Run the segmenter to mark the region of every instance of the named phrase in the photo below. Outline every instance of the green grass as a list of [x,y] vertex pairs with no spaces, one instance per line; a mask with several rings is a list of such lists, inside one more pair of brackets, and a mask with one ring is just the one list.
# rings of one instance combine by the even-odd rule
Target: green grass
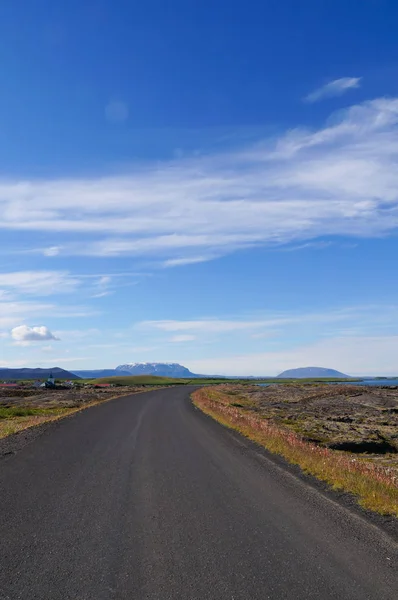
[[49,415],[56,414],[65,409],[61,407],[53,408],[41,408],[19,407],[14,406],[12,407],[0,407],[0,419],[8,419],[16,417],[22,417],[40,415]]
[[15,417],[30,416],[38,413],[33,409],[29,408],[17,407],[0,407],[0,419],[5,419]]

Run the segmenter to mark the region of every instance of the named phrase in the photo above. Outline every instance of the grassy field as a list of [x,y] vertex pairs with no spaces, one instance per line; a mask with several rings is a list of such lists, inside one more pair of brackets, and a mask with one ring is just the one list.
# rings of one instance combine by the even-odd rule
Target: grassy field
[[382,514],[389,514],[398,517],[398,478],[396,470],[363,460],[357,455],[327,448],[310,441],[287,427],[261,415],[255,402],[231,386],[222,388],[203,388],[193,393],[194,404],[204,412],[226,426],[237,431],[263,446],[273,453],[281,455],[292,464],[297,464],[305,472],[327,483],[337,490],[341,490],[354,494],[363,507]]
[[14,417],[22,417],[31,416],[52,414],[54,409],[42,408],[22,407],[14,406],[4,407],[0,406],[0,419],[10,419]]

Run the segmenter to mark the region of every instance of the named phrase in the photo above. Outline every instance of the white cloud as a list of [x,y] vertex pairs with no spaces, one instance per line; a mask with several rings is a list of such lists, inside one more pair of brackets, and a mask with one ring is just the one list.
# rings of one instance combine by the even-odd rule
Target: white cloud
[[113,291],[108,290],[108,291],[99,292],[95,294],[92,295],[93,298],[101,298],[113,294]]
[[43,326],[30,327],[25,325],[21,325],[16,327],[11,330],[11,336],[14,341],[18,343],[54,340],[59,340],[47,327]]
[[181,334],[183,335],[176,335],[171,338],[170,339],[169,341],[173,343],[181,343],[193,341],[197,338],[196,337],[192,335],[187,335]]
[[340,96],[347,92],[348,90],[353,89],[360,87],[361,78],[347,77],[334,80],[319,88],[313,91],[313,92],[306,96],[305,101],[312,103],[326,98]]
[[97,282],[99,287],[107,287],[111,282],[111,277],[109,276],[101,276],[98,282]]
[[43,250],[43,254],[46,256],[50,257],[59,255],[61,248],[57,246],[50,246],[52,247],[44,248]]
[[216,257],[211,255],[209,256],[201,256],[181,258],[171,259],[164,261],[163,266],[168,267],[173,267],[189,265],[204,262],[211,260]]
[[[41,181],[0,181],[0,229],[30,231],[30,239],[40,239],[43,231],[56,238],[59,255],[118,256],[139,256],[159,260],[164,267],[222,256],[240,249],[261,245],[276,245],[305,242],[328,236],[370,237],[390,235],[398,226],[398,98],[380,98],[350,108],[336,116],[324,128],[314,131],[296,130],[241,150],[212,156],[178,159],[171,162],[138,168],[123,176]],[[38,241],[35,248],[44,252]]]
[[203,320],[182,321],[174,320],[152,321],[147,321],[137,324],[139,328],[148,329],[152,328],[166,332],[187,331],[191,331],[205,333],[222,333],[245,330],[256,329],[260,327],[272,326],[286,322],[286,319],[274,319],[258,321],[247,321],[231,320],[213,319],[209,320],[201,319]]

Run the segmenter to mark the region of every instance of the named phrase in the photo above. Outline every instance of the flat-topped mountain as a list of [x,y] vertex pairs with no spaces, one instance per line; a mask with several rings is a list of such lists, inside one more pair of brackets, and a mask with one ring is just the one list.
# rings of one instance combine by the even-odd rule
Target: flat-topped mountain
[[185,367],[177,363],[157,363],[138,362],[134,363],[128,363],[118,366],[115,370],[126,372],[131,375],[152,375],[165,376],[179,378],[189,378],[196,377],[196,375],[192,373]]
[[319,367],[307,367],[303,368],[299,368],[287,370],[283,372],[276,377],[281,378],[290,378],[294,379],[299,378],[349,378],[349,376],[336,370],[327,368]]

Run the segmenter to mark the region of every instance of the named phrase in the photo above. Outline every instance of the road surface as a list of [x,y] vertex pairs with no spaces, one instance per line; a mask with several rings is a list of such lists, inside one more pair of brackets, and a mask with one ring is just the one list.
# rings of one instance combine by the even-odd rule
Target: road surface
[[249,444],[200,413],[190,404],[188,388],[173,388],[118,399],[93,408],[58,423],[14,455],[0,459],[0,600],[145,600],[266,600],[398,600],[397,549],[389,537],[269,460]]

